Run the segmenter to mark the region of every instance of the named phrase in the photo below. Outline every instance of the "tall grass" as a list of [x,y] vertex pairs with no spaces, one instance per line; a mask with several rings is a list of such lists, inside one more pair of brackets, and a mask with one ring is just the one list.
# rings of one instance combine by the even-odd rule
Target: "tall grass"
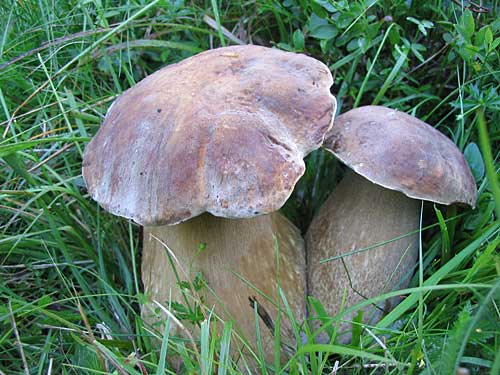
[[[0,374],[130,373],[135,374],[194,373],[248,373],[256,361],[262,373],[453,373],[461,366],[475,373],[500,373],[500,216],[500,199],[498,187],[500,141],[500,29],[498,1],[483,2],[484,9],[469,2],[434,0],[425,2],[372,0],[340,1],[265,0],[245,1],[89,1],[7,0],[0,3],[0,172]],[[331,342],[315,344],[316,330],[310,325],[295,321],[283,294],[280,304],[296,327],[297,342],[287,363],[264,364],[259,352],[250,360],[234,355],[247,343],[231,332],[231,325],[212,316],[201,324],[201,336],[190,340],[169,335],[168,326],[185,323],[170,318],[161,326],[152,326],[141,320],[140,305],[147,297],[142,293],[139,270],[141,246],[139,227],[104,212],[88,196],[81,175],[81,157],[86,144],[98,128],[109,105],[123,91],[157,69],[206,49],[236,42],[259,44],[309,54],[327,63],[333,72],[340,113],[364,104],[379,104],[397,108],[427,121],[454,140],[467,157],[480,191],[475,209],[424,206],[423,258],[410,288],[370,299],[333,317],[322,315],[320,301],[312,301]],[[319,150],[307,158],[307,171],[283,211],[303,230],[344,172],[342,166]],[[375,326],[357,330],[356,346],[335,343],[336,327],[343,314],[395,295],[404,295],[404,301]]]

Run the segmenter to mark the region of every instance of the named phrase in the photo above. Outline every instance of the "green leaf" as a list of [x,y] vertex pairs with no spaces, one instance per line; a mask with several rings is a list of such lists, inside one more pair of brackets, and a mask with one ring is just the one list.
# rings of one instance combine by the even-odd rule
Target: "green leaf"
[[407,17],[406,19],[411,22],[417,25],[420,32],[425,36],[427,36],[427,29],[431,28],[434,26],[433,22],[427,20],[423,20],[421,21],[412,17]]
[[347,49],[350,53],[359,49],[365,53],[368,47],[368,43],[366,39],[364,38],[357,38],[352,40],[351,40],[347,46]]
[[447,225],[443,216],[440,210],[434,205],[434,208],[439,224],[441,231],[441,248],[442,248],[441,252],[442,264],[446,263],[450,258],[451,254],[450,253],[451,249],[450,238]]
[[351,326],[352,326],[352,336],[351,345],[354,347],[358,347],[360,346],[362,330],[363,318],[363,309],[358,309],[357,314],[353,319]]
[[324,307],[320,301],[316,299],[311,296],[308,296],[308,302],[310,305],[314,310],[316,317],[319,321],[320,322],[326,326],[326,334],[327,332],[329,338],[331,339],[334,335],[334,327],[331,325],[326,325],[331,319],[331,318]]
[[421,22],[413,17],[406,17],[407,20],[417,25]]
[[319,39],[327,40],[332,39],[338,35],[338,30],[332,25],[327,24],[325,25],[321,25],[310,31],[309,35],[314,38]]
[[335,12],[336,10],[336,9],[329,1],[325,0],[315,0],[312,2],[320,6],[329,12]]
[[294,52],[294,47],[287,43],[280,43],[282,42],[276,44],[276,46],[280,49],[285,51]]
[[443,39],[446,43],[450,43],[452,42],[454,38],[452,34],[448,33],[444,33],[443,35]]
[[474,39],[474,44],[477,46],[482,46],[484,42],[485,38],[485,34],[486,28],[482,28],[475,34]]
[[303,34],[301,30],[296,30],[293,34],[293,41],[294,49],[297,51],[303,51],[305,47],[304,35]]
[[316,3],[317,2],[311,2],[310,5],[312,9],[313,13],[319,17],[324,18],[328,17],[328,13],[327,12],[321,5]]
[[496,38],[492,43],[491,47],[491,51],[492,49],[493,51],[497,49],[497,48],[500,44],[500,38]]
[[399,29],[398,27],[393,27],[390,31],[388,37],[391,44],[394,45],[398,44],[400,40],[400,36]]
[[419,24],[418,27],[419,31],[425,36],[427,36],[427,31],[425,27],[424,28],[423,24]]
[[430,21],[426,20],[422,20],[421,22],[424,27],[428,29],[429,28],[430,28],[434,27],[434,23]]
[[485,39],[484,43],[486,46],[486,47],[490,46],[493,41],[493,34],[490,27],[487,27],[486,30],[485,35]]
[[475,142],[470,142],[466,147],[464,151],[464,155],[474,177],[476,181],[480,181],[483,177],[485,172],[485,167],[483,159],[479,148]]
[[470,42],[475,30],[475,25],[474,18],[472,14],[469,10],[466,10],[462,16],[460,18],[457,27],[458,30],[465,40],[469,41]]

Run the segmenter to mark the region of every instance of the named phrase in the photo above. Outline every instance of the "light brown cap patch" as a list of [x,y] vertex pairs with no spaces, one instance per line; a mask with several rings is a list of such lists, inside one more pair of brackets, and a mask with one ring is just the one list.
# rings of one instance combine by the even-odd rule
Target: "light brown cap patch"
[[91,196],[110,212],[146,225],[175,224],[207,211],[217,216],[247,218],[277,210],[284,204],[305,169],[303,158],[310,152],[320,146],[332,123],[336,105],[335,99],[329,92],[333,82],[329,69],[319,61],[301,54],[290,53],[268,48],[249,45],[215,49],[197,55],[162,69],[146,78],[120,96],[109,109],[103,124],[85,150],[83,166],[83,175]]
[[431,126],[414,117],[399,111],[379,106],[365,106],[347,112],[337,117],[331,130],[325,139],[324,147],[356,172],[373,182],[384,187],[402,192],[410,197],[445,204],[462,203],[475,207],[477,191],[474,179],[462,154],[452,141]]

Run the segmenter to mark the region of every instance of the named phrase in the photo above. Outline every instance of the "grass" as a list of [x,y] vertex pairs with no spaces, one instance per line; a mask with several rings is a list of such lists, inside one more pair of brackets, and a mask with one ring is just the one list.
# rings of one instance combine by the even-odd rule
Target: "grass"
[[[364,306],[399,294],[407,297],[375,326],[358,330],[357,345],[342,345],[335,342],[336,326],[343,315],[361,306],[349,307],[336,317],[321,315],[320,301],[312,301],[331,340],[325,344],[316,344],[314,328],[294,321],[284,294],[279,304],[296,326],[297,342],[289,361],[265,365],[262,353],[254,353],[262,373],[326,373],[453,374],[458,367],[468,368],[471,373],[498,374],[500,370],[500,195],[498,186],[500,142],[500,28],[498,0],[482,3],[489,11],[485,13],[472,2],[433,0],[424,2],[371,0],[359,1],[194,1],[6,1],[0,2],[0,159],[0,374],[97,374],[248,373],[251,364],[232,355],[245,342],[213,314],[201,324],[201,335],[191,341],[169,335],[168,325],[185,324],[171,316],[162,327],[149,325],[140,318],[140,306],[146,297],[141,290],[139,269],[141,248],[140,229],[133,224],[104,212],[88,197],[81,175],[81,156],[87,142],[97,130],[109,105],[121,92],[159,68],[207,49],[243,41],[309,54],[327,63],[332,71],[340,112],[365,104],[378,104],[397,108],[431,123],[452,139],[466,155],[480,189],[476,210],[424,205],[421,263],[409,289],[393,292],[362,302]],[[343,174],[345,169],[324,152],[316,151],[307,160],[307,171],[283,211],[303,230]]]

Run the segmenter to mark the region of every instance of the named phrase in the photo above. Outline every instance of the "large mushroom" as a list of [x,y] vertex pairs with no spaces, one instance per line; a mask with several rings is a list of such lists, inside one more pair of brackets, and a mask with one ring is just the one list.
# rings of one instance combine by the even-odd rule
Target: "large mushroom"
[[[167,305],[169,300],[184,303],[176,275],[171,266],[167,247],[173,252],[191,281],[200,273],[209,286],[198,291],[220,316],[234,319],[236,327],[255,345],[254,308],[248,300],[256,301],[262,316],[276,320],[277,310],[272,301],[279,300],[277,285],[278,281],[298,319],[303,319],[305,312],[305,258],[303,241],[298,230],[285,218],[274,212],[284,204],[305,169],[303,158],[322,144],[325,134],[331,128],[336,101],[330,93],[332,79],[329,68],[311,57],[257,46],[247,45],[207,51],[165,68],[151,75],[121,95],[109,109],[103,124],[84,152],[83,175],[90,195],[103,207],[114,214],[129,218],[144,226],[142,274],[145,290],[151,299]],[[273,342],[268,327],[261,331],[264,348]],[[283,319],[283,338],[292,336],[290,323]],[[280,276],[276,273],[275,244],[278,243]],[[176,270],[182,281],[188,281],[181,271]]]
[[[415,233],[419,227],[420,199],[443,204],[461,203],[474,207],[477,193],[475,181],[463,156],[453,142],[431,126],[412,116],[392,109],[379,106],[365,106],[347,112],[337,117],[324,142],[324,147],[355,172],[346,176],[329,197],[311,223],[306,236],[309,293],[321,301],[330,315],[338,314],[344,291],[346,295],[345,307],[349,307],[364,299],[382,294],[395,288],[402,289],[407,286],[413,273],[418,253],[418,237]],[[365,323],[374,323],[397,302],[397,298],[376,307],[363,309]],[[354,314],[344,316],[340,331],[347,331]],[[346,253],[368,248],[368,250],[351,255]],[[339,339],[344,342],[349,340],[350,335],[345,335]],[[336,260],[323,262],[331,257]],[[369,248],[378,244],[384,245]]]

